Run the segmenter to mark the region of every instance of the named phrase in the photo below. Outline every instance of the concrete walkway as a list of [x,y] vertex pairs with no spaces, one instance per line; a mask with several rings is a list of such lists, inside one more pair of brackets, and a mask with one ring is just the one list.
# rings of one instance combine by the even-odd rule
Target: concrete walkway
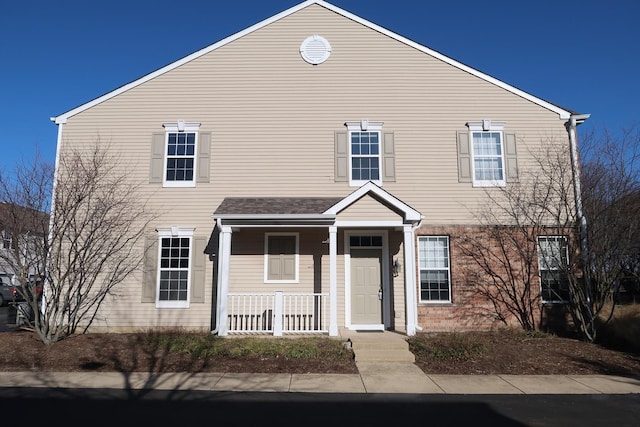
[[358,374],[271,374],[249,373],[176,373],[162,374],[152,373],[40,372],[0,372],[0,387],[95,388],[135,390],[191,390],[249,392],[380,393],[440,394],[619,394],[640,393],[640,375],[633,377],[594,375],[575,376],[571,375],[447,375],[425,374],[415,364],[404,336],[392,332],[368,333],[341,331],[341,335],[353,348]]
[[181,373],[159,374],[148,373],[42,372],[0,372],[0,387],[98,388],[138,390],[146,389],[165,390],[180,390],[282,392],[345,393],[407,393],[430,394],[617,394],[640,393],[640,377],[634,378],[598,375],[571,376],[567,375],[556,376],[538,375],[515,376],[511,375],[426,375],[413,364],[367,363],[358,367],[360,372],[356,374],[265,374],[243,373]]

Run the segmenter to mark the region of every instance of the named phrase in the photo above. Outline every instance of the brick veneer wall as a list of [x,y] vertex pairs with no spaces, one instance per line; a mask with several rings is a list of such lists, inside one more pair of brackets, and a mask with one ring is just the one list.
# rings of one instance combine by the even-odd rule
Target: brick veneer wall
[[[425,332],[466,331],[485,331],[507,326],[521,327],[515,316],[507,315],[503,322],[497,315],[493,303],[484,296],[478,293],[478,289],[468,279],[472,272],[478,272],[478,268],[474,260],[462,252],[460,245],[462,237],[466,235],[473,235],[491,240],[487,229],[479,226],[424,226],[417,230],[417,236],[448,236],[450,241],[451,303],[420,303],[419,284],[419,273],[417,278],[418,282],[418,326]],[[537,300],[533,303],[534,316],[537,327],[544,330],[562,330],[570,328],[567,310],[562,305],[543,305],[538,297],[540,282],[536,277],[532,282],[533,297]],[[420,260],[416,259],[417,266]]]

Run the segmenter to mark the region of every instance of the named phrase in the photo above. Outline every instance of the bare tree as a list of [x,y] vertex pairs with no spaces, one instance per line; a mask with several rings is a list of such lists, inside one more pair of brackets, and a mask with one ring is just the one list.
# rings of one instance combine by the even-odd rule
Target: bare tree
[[[588,266],[591,279],[593,305],[597,311],[600,306],[612,307],[614,293],[618,290],[620,281],[627,276],[636,274],[640,263],[640,218],[638,214],[640,207],[640,171],[638,167],[640,159],[640,129],[634,126],[614,134],[605,129],[599,133],[593,131],[584,137],[583,150],[583,166],[582,175],[584,212],[588,219],[588,231],[589,253]],[[611,312],[604,318],[609,319]]]
[[[536,317],[544,300],[563,301],[574,326],[587,341],[597,340],[598,319],[610,317],[615,301],[613,297],[623,273],[634,270],[638,257],[638,246],[640,239],[640,222],[636,213],[640,207],[640,188],[638,184],[637,158],[640,141],[639,133],[634,130],[623,132],[621,140],[606,132],[601,137],[590,133],[581,144],[582,163],[580,173],[582,212],[578,209],[574,191],[574,164],[567,148],[549,141],[532,154],[535,168],[521,173],[519,181],[486,190],[489,203],[475,214],[486,232],[481,234],[465,236],[459,240],[460,250],[474,261],[466,275],[479,294],[492,302],[498,318],[506,321],[506,315],[514,316],[525,330],[535,329]],[[541,254],[541,239],[545,236],[565,236],[552,256]],[[546,282],[546,289],[540,288],[541,276]]]
[[[30,195],[23,200],[23,206],[46,205],[45,200],[52,200],[51,215],[46,232],[41,237],[36,262],[40,267],[39,274],[44,280],[43,292],[31,292],[29,286],[19,289],[29,304],[33,317],[30,322],[40,339],[48,345],[73,334],[86,332],[95,319],[101,305],[107,296],[114,293],[118,284],[139,268],[144,258],[140,248],[144,232],[155,215],[148,210],[137,186],[128,177],[129,167],[100,140],[81,149],[68,149],[60,158],[56,173],[55,187],[51,188],[53,181],[38,176],[44,171],[50,171],[50,166],[39,162],[31,168],[32,179],[13,181],[6,177],[1,177],[4,197],[22,193]],[[53,189],[53,197],[48,199],[49,189]],[[30,279],[22,277],[21,282],[28,283]],[[22,170],[28,175],[30,170]]]
[[[574,214],[571,210],[572,187],[571,172],[567,150],[556,149],[557,145],[549,141],[536,155],[535,171],[521,172],[519,180],[502,187],[489,188],[485,192],[488,201],[474,214],[480,225],[477,233],[464,235],[457,241],[460,251],[474,262],[466,266],[466,278],[477,294],[492,303],[495,317],[508,325],[510,318],[515,318],[524,330],[531,331],[537,329],[541,300],[541,292],[539,270],[539,236],[572,234],[574,227]],[[546,291],[557,296],[563,291],[559,282]]]
[[13,276],[12,281],[18,290],[27,289],[45,275],[43,254],[47,252],[46,236],[48,232],[50,204],[54,170],[53,165],[43,161],[37,152],[31,162],[23,161],[17,165],[10,175],[4,171],[0,171],[0,228],[3,234],[3,244],[0,250],[0,267],[4,272]]

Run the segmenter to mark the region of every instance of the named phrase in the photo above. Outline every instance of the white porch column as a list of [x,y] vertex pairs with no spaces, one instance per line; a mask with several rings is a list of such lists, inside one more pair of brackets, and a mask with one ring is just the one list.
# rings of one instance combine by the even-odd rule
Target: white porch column
[[337,226],[329,226],[329,241],[330,263],[330,277],[329,281],[330,285],[329,293],[330,301],[330,313],[329,336],[338,336],[337,317]]
[[417,306],[416,299],[416,274],[415,251],[414,233],[411,225],[404,225],[404,257],[405,287],[406,321],[406,331],[408,336],[414,336],[416,332]]
[[227,336],[228,326],[227,318],[228,308],[229,276],[229,270],[231,250],[231,242],[232,232],[231,227],[221,225],[221,229],[219,239],[218,262],[218,283],[219,299],[220,303],[218,309],[218,335],[223,336]]

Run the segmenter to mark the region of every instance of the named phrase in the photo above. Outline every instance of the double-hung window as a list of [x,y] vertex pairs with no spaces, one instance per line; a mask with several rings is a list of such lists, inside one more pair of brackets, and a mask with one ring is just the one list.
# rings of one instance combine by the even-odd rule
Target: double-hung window
[[298,283],[298,264],[299,260],[298,247],[298,235],[295,233],[266,233],[265,238],[265,275],[264,279],[266,283]]
[[564,236],[538,236],[538,252],[539,268],[541,283],[541,294],[543,302],[565,302],[569,300],[568,280],[566,272],[568,257],[567,238]]
[[3,240],[2,244],[2,248],[4,249],[11,250],[14,248],[11,234],[8,231],[4,230],[2,232],[2,240]]
[[420,302],[451,302],[450,260],[449,249],[449,238],[446,236],[418,236],[419,263],[420,283]]
[[349,147],[350,185],[361,185],[369,181],[372,181],[380,185],[382,181],[382,149],[381,133],[382,127],[382,122],[371,122],[367,120],[363,120],[358,122],[347,122],[347,126],[349,131]]
[[506,181],[505,176],[505,163],[503,133],[503,124],[484,119],[481,123],[468,123],[469,127],[471,143],[472,168],[473,184],[478,187],[489,186],[504,186]]
[[189,299],[191,275],[190,264],[192,249],[192,243],[193,229],[183,229],[175,228],[173,229],[158,229],[160,242],[157,299],[157,307],[163,307],[184,308],[189,306]]
[[165,164],[164,187],[190,187],[195,186],[196,172],[196,167],[197,163],[196,159],[199,124],[179,122],[178,123],[164,124],[166,133],[165,154]]

